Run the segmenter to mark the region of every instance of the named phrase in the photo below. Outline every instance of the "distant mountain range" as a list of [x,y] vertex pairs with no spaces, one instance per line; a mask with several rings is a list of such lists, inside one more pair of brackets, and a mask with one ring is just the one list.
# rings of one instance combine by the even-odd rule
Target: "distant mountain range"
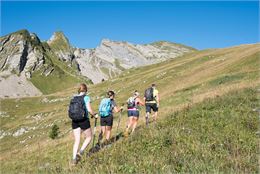
[[87,81],[94,83],[98,83],[104,80],[115,77],[126,69],[158,63],[169,59],[177,57],[196,50],[196,49],[183,45],[162,41],[149,44],[137,45],[126,42],[112,41],[107,39],[103,39],[98,47],[94,49],[85,49],[72,47],[67,37],[61,32],[55,32],[51,38],[47,41],[41,41],[36,34],[30,33],[26,30],[22,30],[0,37],[0,98],[32,96],[51,93],[69,87],[74,86],[76,82]]

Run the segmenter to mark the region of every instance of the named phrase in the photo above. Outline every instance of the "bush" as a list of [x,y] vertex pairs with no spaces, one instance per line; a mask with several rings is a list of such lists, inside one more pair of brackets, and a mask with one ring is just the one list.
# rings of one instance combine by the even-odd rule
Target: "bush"
[[52,139],[56,139],[58,137],[59,131],[59,127],[55,124],[54,124],[51,129],[50,134],[49,132],[49,137]]

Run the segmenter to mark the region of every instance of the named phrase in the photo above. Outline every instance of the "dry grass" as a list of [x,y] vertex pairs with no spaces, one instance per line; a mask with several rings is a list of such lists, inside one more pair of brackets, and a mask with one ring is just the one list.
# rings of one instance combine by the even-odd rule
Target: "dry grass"
[[[117,78],[100,84],[89,86],[90,95],[93,101],[93,107],[96,111],[100,100],[96,96],[102,97],[107,89],[114,89],[117,93],[117,101],[118,105],[123,104],[135,88],[141,92],[152,83],[156,82],[162,100],[159,113],[159,119],[164,120],[170,114],[200,102],[208,98],[212,98],[225,95],[237,89],[250,88],[254,88],[259,84],[258,77],[259,66],[253,67],[243,63],[253,59],[252,55],[260,53],[260,44],[254,45],[245,45],[237,47],[200,51],[196,52],[156,65],[151,65],[146,67],[128,70]],[[1,150],[1,155],[0,159],[3,164],[4,171],[13,170],[17,166],[24,167],[26,172],[26,167],[34,167],[32,166],[21,166],[20,160],[28,159],[28,164],[32,159],[36,159],[40,165],[45,162],[45,159],[58,160],[62,160],[62,165],[65,165],[70,160],[72,144],[72,135],[70,129],[70,121],[67,116],[67,107],[69,99],[59,102],[47,104],[43,106],[39,102],[44,98],[57,99],[70,96],[77,91],[77,83],[74,87],[52,94],[41,97],[33,97],[25,99],[15,100],[4,100],[2,104],[6,107],[2,110],[13,116],[20,113],[18,122],[14,122],[10,123],[3,121],[3,127],[10,131],[30,123],[24,120],[26,115],[40,113],[53,112],[53,115],[46,117],[42,124],[58,123],[61,129],[62,137],[54,141],[50,140],[47,135],[50,128],[47,128],[36,131],[36,133],[45,132],[46,134],[40,136],[34,140],[33,139],[24,144],[19,144],[20,141],[26,138],[26,135],[16,138],[12,138],[5,142],[6,137],[0,140],[0,145],[10,146],[8,151]],[[221,84],[211,85],[210,82],[223,76],[233,74],[246,73],[244,78],[236,78]],[[24,111],[22,107],[14,109],[10,107],[28,100],[37,104],[34,109],[29,107]],[[127,119],[126,113],[124,111],[120,131],[123,131],[126,125]],[[53,150],[56,148],[67,151],[61,156],[65,159],[61,159]],[[141,111],[141,115],[139,123],[140,128],[144,125],[144,107]],[[233,66],[242,63],[243,67],[233,69]],[[117,125],[118,114],[116,114],[114,125]],[[13,160],[8,160],[14,155],[18,157]],[[13,144],[18,144],[17,148],[11,148]],[[255,76],[249,76],[250,71]],[[32,171],[37,171],[37,169],[31,169]],[[255,62],[258,66],[260,62]],[[91,120],[91,125],[93,125],[93,120]],[[115,134],[115,128],[112,133]],[[26,105],[30,105],[29,101]],[[62,167],[67,168],[67,166]]]

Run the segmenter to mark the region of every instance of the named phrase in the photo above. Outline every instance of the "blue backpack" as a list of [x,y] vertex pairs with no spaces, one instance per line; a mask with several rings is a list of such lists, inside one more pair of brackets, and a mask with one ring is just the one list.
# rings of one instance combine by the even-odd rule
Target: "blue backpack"
[[111,105],[112,103],[110,98],[106,98],[102,99],[102,100],[99,106],[99,113],[101,117],[106,117],[112,115]]

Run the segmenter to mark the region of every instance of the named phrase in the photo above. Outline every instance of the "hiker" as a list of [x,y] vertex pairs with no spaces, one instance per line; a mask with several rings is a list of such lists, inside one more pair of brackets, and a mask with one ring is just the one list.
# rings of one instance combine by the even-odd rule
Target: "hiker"
[[132,97],[129,98],[127,102],[128,112],[128,122],[124,135],[126,137],[128,137],[129,133],[129,130],[132,126],[132,130],[131,133],[133,133],[134,132],[137,125],[137,124],[139,117],[139,106],[144,106],[144,102],[140,99],[140,95],[136,89]]
[[103,137],[105,137],[105,144],[108,144],[109,142],[110,137],[113,124],[113,113],[116,113],[122,111],[123,109],[122,107],[118,108],[114,99],[115,97],[115,93],[112,91],[108,91],[107,94],[107,98],[102,99],[102,100],[99,106],[100,122],[101,127],[101,131],[99,135],[99,140],[98,144],[101,145],[101,140],[102,142]]
[[157,89],[156,90],[156,86],[157,85],[153,84],[149,88],[145,90],[144,101],[145,99],[146,113],[146,125],[148,125],[149,121],[149,117],[151,113],[151,111],[152,109],[154,113],[153,117],[153,120],[156,121],[158,113],[159,103],[160,99],[159,97],[159,93]]
[[[78,90],[78,95],[74,96],[70,103],[69,110],[69,115],[72,120],[72,126],[74,138],[73,153],[72,165],[76,165],[80,160],[82,156],[84,151],[90,142],[91,141],[92,133],[89,118],[89,112],[93,117],[95,114],[95,118],[97,118],[97,114],[94,113],[91,107],[90,96],[86,95],[87,91],[87,87],[86,84],[80,84],[80,86]],[[85,135],[85,139],[79,151],[78,150],[80,142],[81,131]]]

